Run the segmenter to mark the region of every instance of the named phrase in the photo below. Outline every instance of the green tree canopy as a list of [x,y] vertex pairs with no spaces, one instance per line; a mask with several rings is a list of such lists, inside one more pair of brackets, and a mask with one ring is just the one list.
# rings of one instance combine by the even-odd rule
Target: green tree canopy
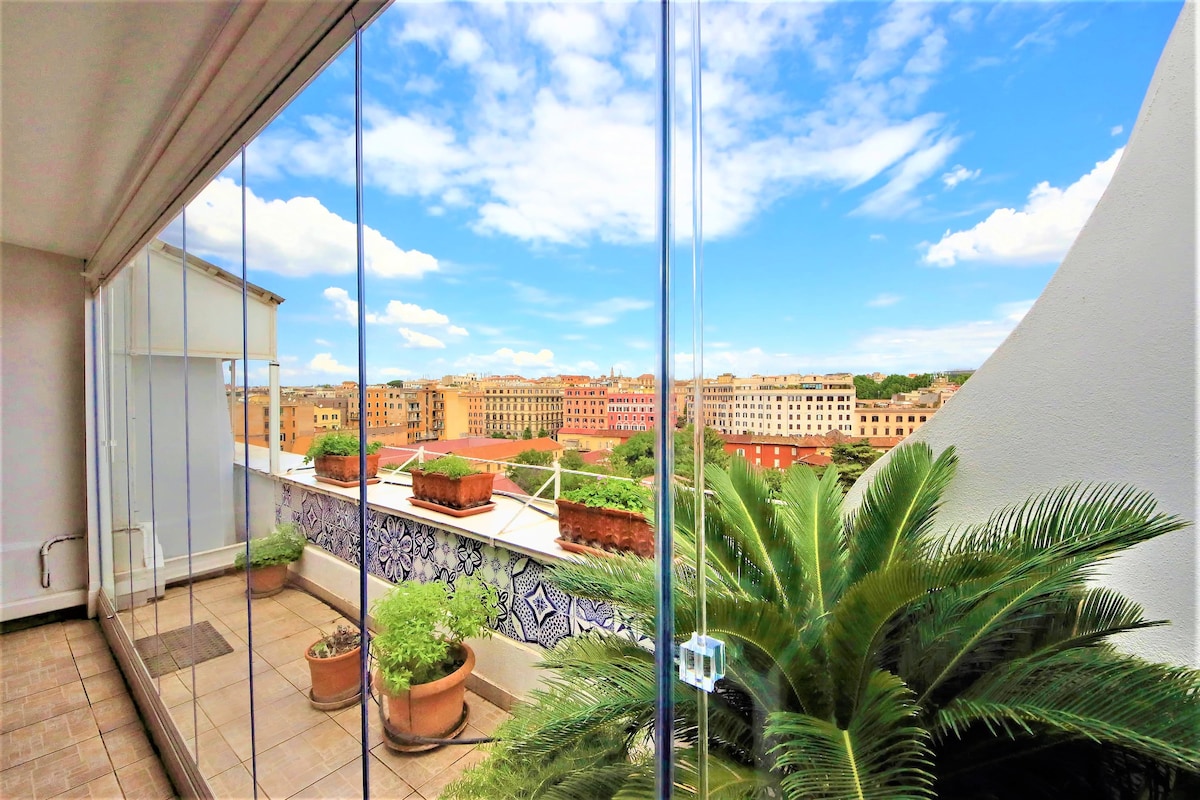
[[853,379],[858,399],[887,399],[896,394],[912,391],[930,386],[933,380],[933,375],[926,373],[911,378],[905,375],[891,374],[878,383],[867,375],[856,375]]
[[839,480],[844,490],[848,490],[870,465],[883,455],[882,451],[872,448],[868,442],[860,441],[851,443],[839,443],[834,445],[831,451],[830,456],[839,473]]
[[404,388],[404,380],[393,380],[386,383],[386,385],[397,388]]
[[[528,494],[535,492],[551,475],[549,471],[512,466],[507,469],[507,476],[516,483]],[[515,465],[531,465],[547,467],[553,464],[553,458],[550,452],[531,449],[520,452],[511,462]],[[549,496],[545,492],[542,496]]]

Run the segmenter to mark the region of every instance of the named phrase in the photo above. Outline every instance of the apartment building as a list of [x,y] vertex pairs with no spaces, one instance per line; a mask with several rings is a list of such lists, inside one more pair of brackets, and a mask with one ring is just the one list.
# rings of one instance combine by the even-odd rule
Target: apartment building
[[633,392],[623,391],[608,394],[608,410],[606,426],[608,430],[631,430],[638,431],[653,430],[656,422],[656,395],[652,392]]
[[502,385],[486,384],[475,392],[467,393],[468,422],[469,434],[473,436],[488,436],[495,434],[518,436],[527,428],[536,434],[542,429],[554,435],[563,425],[563,411],[564,391],[561,385],[548,385],[531,382],[516,383],[508,381],[506,376]]
[[314,429],[318,431],[328,431],[339,430],[342,426],[342,412],[339,408],[320,405],[314,407],[313,421]]
[[416,393],[416,403],[419,411],[420,429],[412,441],[427,441],[447,439],[459,439],[469,435],[468,393],[460,389],[444,388],[434,384],[419,389]]
[[872,437],[879,436],[907,436],[920,429],[937,411],[937,407],[898,406],[889,404],[876,406],[863,406],[855,409],[855,435]]
[[585,384],[569,384],[564,388],[563,407],[563,425],[567,428],[601,430],[609,426],[608,410],[609,404],[608,388],[595,382]]
[[[250,443],[266,446],[270,427],[270,407],[266,396],[252,395],[248,403],[237,401],[232,407],[231,429],[236,432],[236,440],[240,442],[248,438]],[[315,419],[318,415],[315,406],[308,402],[293,400],[283,400],[280,404],[280,436],[281,448],[291,452],[298,441],[311,440],[316,429]],[[242,437],[243,428],[249,436]]]

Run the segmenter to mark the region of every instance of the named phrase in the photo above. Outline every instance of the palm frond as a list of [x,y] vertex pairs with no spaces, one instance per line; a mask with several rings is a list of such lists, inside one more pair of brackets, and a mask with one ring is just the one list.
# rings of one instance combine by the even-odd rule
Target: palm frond
[[998,666],[938,712],[932,731],[938,736],[958,736],[971,725],[981,723],[996,735],[1032,734],[1037,727],[1045,727],[1130,749],[1184,770],[1196,771],[1200,761],[1200,671],[1151,663],[1106,649],[1091,648],[1064,651],[1021,659]]
[[957,458],[953,448],[948,448],[935,459],[929,446],[923,442],[896,447],[890,455],[889,460],[866,489],[861,508],[854,514],[851,525],[849,547],[849,578],[852,582],[872,571],[885,568],[896,561],[917,554],[927,540],[943,491],[956,472]]
[[916,712],[911,693],[897,677],[881,670],[870,675],[862,700],[847,726],[841,727],[829,721],[792,712],[775,712],[768,716],[767,734],[781,741],[775,748],[778,766],[787,771],[781,783],[786,797],[808,800],[915,800],[933,797],[930,755],[927,733],[916,723]]
[[840,597],[846,586],[846,554],[842,531],[842,492],[838,483],[836,469],[831,466],[820,480],[809,469],[792,469],[785,476],[781,491],[782,506],[779,512],[783,523],[782,528],[791,540],[805,579],[802,586],[794,586],[793,592],[811,592],[811,612],[818,617],[828,613]]

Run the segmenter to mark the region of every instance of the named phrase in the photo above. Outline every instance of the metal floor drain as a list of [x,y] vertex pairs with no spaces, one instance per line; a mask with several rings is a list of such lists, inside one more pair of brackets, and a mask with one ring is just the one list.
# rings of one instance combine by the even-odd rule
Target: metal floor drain
[[152,677],[158,677],[233,652],[233,648],[207,620],[194,625],[168,631],[136,640],[135,645]]

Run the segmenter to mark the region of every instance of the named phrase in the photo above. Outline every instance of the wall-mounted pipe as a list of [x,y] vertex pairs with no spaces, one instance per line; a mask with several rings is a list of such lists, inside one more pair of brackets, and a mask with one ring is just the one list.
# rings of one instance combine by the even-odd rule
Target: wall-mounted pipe
[[78,533],[58,536],[43,542],[40,549],[39,556],[41,571],[41,584],[43,588],[50,588],[50,574],[47,559],[50,550],[53,545],[60,542],[71,540],[80,540],[85,538],[84,533]]

